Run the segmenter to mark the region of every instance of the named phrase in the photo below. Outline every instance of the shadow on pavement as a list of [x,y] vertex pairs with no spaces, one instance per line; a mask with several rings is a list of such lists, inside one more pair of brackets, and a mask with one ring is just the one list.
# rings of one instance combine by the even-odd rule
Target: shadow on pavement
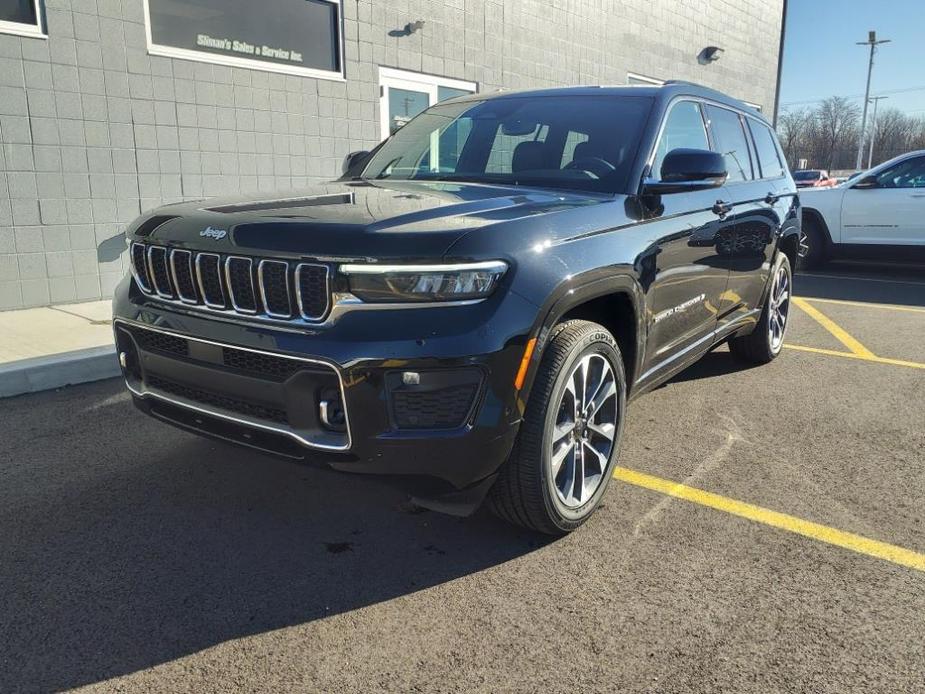
[[672,384],[724,376],[754,368],[758,366],[737,359],[724,347],[713,351],[709,352],[692,365],[669,380],[662,387]]
[[4,454],[0,475],[0,593],[3,597],[0,660],[0,692],[58,690],[101,681],[178,658],[229,640],[314,620],[404,595],[517,558],[545,542],[482,514],[467,520],[401,510],[405,495],[374,480],[315,469],[200,440],[143,417],[132,408],[119,382],[110,382],[0,402],[0,433]]
[[925,306],[925,265],[909,263],[882,264],[872,261],[868,263],[843,261],[830,263],[821,270],[797,273],[794,284],[797,295],[802,297],[845,300],[869,303],[883,303],[910,306]]

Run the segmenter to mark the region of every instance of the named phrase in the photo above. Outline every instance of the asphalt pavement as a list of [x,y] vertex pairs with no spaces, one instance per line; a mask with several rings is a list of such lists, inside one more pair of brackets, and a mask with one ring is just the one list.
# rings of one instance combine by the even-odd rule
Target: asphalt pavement
[[[925,551],[925,352],[925,272],[847,265],[797,278],[797,291],[867,353],[795,305],[786,351],[771,366],[743,369],[722,347],[671,382],[630,406],[620,467],[711,493],[712,507],[614,479],[601,510],[579,532],[554,542],[508,526],[485,513],[464,520],[416,510],[387,482],[299,465],[203,440],[137,414],[117,380],[0,401],[0,692],[76,689],[105,692],[333,691],[456,692],[923,692],[925,686],[925,569],[914,568]],[[886,550],[847,549],[834,540],[847,534],[880,543]],[[812,538],[798,532],[805,520],[825,529]],[[734,513],[738,501],[759,509],[752,519]],[[775,528],[774,511],[799,521]]]

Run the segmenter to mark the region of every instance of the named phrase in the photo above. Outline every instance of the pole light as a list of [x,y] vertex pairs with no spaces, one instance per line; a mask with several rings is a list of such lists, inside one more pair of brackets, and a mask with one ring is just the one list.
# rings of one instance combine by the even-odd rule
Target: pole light
[[874,102],[874,108],[871,120],[870,140],[867,167],[869,170],[872,165],[872,158],[876,133],[877,111],[879,101],[890,97],[887,96],[876,96],[869,99]]
[[869,61],[861,127],[858,148],[856,163],[856,169],[859,171],[862,165],[866,131],[867,111],[870,98],[870,92],[871,78],[875,52],[878,45],[890,42],[890,39],[877,39],[876,31],[871,30],[867,41],[863,42],[857,42],[857,45],[868,45],[870,49]]

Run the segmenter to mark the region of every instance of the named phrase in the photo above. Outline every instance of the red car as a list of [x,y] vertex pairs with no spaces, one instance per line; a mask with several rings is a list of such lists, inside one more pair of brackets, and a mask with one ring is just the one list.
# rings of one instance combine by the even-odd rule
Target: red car
[[797,188],[805,188],[812,187],[816,188],[825,187],[832,187],[837,185],[837,180],[829,175],[828,171],[815,169],[809,169],[805,170],[800,170],[793,172],[793,177],[796,184]]

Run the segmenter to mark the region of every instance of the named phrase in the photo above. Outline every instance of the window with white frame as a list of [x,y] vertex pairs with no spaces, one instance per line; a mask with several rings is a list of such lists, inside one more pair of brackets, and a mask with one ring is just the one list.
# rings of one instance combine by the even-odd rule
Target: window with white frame
[[339,80],[343,78],[343,56],[341,0],[145,0],[149,53],[219,64]]
[[0,0],[0,32],[44,38],[41,19],[41,13],[38,0]]
[[381,97],[380,108],[381,132],[383,140],[388,137],[412,118],[429,107],[441,101],[459,96],[477,92],[477,85],[472,82],[389,68],[380,68],[380,85]]
[[664,80],[659,79],[646,76],[638,73],[628,72],[627,75],[627,85],[649,85],[660,86],[664,84]]

